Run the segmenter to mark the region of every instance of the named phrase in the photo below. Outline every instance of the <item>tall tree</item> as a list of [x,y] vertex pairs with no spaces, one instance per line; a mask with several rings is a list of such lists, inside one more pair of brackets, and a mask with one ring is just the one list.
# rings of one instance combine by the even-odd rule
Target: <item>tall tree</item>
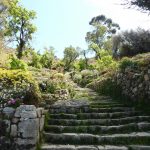
[[105,47],[106,43],[112,36],[114,34],[120,29],[119,25],[113,22],[112,20],[113,19],[107,18],[103,15],[99,15],[99,16],[92,18],[92,20],[88,23],[94,28],[93,31],[87,32],[86,37],[85,36],[86,41],[89,45],[89,48],[93,51],[95,52],[97,60],[99,57],[100,59],[99,51]]
[[150,0],[125,0],[125,5],[128,5],[129,7],[133,7],[131,6],[136,7],[140,10],[146,12],[144,11],[149,12],[150,12]]
[[18,50],[17,57],[20,59],[22,57],[23,51],[24,50],[26,45],[29,44],[30,40],[32,40],[32,36],[35,31],[36,31],[36,27],[33,25],[32,20],[35,19],[36,13],[34,11],[30,11],[25,8],[24,7],[20,5],[18,0],[14,0],[9,2],[8,12],[8,16],[6,26],[5,25],[6,30],[5,35],[10,41],[13,41],[17,42],[17,52]]
[[66,71],[70,71],[70,70],[73,65],[73,64],[77,58],[78,58],[80,53],[79,50],[81,48],[76,47],[78,48],[75,48],[71,46],[70,47],[66,47],[64,51],[64,56],[63,60],[64,64],[64,70]]

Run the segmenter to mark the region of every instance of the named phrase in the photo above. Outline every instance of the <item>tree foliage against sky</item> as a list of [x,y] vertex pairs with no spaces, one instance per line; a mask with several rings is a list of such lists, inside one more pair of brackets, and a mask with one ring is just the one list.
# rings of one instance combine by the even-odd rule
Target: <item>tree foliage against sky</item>
[[91,21],[89,23],[94,29],[92,31],[88,32],[87,33],[85,38],[87,43],[89,44],[89,48],[93,51],[95,52],[96,56],[96,58],[100,58],[99,51],[102,49],[104,49],[104,45],[105,47],[107,41],[110,40],[110,39],[114,33],[115,34],[120,28],[119,25],[113,22],[112,19],[108,18],[107,19],[104,15],[100,15],[96,17],[93,17]]
[[36,13],[34,11],[30,11],[25,8],[24,7],[20,5],[18,0],[13,0],[9,2],[8,13],[7,21],[6,23],[5,30],[6,28],[5,35],[11,42],[13,41],[17,42],[17,48],[18,52],[17,57],[20,58],[22,57],[22,54],[24,49],[27,44],[29,44],[30,40],[32,40],[33,33],[36,31],[36,27],[33,25],[32,20],[35,19]]
[[79,57],[80,51],[79,53],[79,48],[75,48],[71,46],[70,47],[66,47],[64,51],[64,56],[63,60],[64,64],[64,70],[66,71],[70,71],[71,68],[76,59]]
[[127,0],[125,1],[128,6],[129,4],[129,7],[133,7],[131,6],[136,7],[140,10],[143,11],[150,11],[150,0]]

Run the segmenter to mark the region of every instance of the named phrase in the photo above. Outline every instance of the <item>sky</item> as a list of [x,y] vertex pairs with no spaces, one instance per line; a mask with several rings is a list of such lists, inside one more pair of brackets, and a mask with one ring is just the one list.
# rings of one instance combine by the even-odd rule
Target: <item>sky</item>
[[128,9],[124,6],[120,5],[123,0],[35,0],[21,0],[22,5],[28,9],[36,11],[37,17],[34,23],[37,27],[37,31],[34,36],[33,40],[31,44],[33,48],[34,48],[38,51],[42,51],[44,47],[48,47],[53,46],[58,57],[62,57],[64,48],[71,45],[75,47],[80,47],[83,49],[87,49],[87,45],[85,39],[86,32],[93,30],[89,24],[89,22],[93,16],[94,17],[103,14],[108,18],[112,18],[112,20],[120,25],[122,31],[126,30],[135,29],[138,27],[149,29],[150,25],[150,17],[147,13],[142,13],[134,9]]

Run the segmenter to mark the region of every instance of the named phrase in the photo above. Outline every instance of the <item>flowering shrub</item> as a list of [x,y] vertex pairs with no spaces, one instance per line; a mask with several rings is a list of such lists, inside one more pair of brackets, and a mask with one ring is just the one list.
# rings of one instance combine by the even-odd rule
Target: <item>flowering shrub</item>
[[12,107],[16,108],[22,104],[23,104],[23,103],[22,99],[16,98],[18,99],[14,99],[12,98],[7,101],[7,105],[10,107]]
[[[10,104],[15,106],[22,103],[23,102],[28,104],[29,103],[38,104],[38,102],[40,98],[40,93],[37,84],[33,79],[30,73],[26,71],[18,70],[11,70],[1,69],[0,67],[0,107],[2,107],[10,105]],[[27,97],[32,90],[32,97]]]

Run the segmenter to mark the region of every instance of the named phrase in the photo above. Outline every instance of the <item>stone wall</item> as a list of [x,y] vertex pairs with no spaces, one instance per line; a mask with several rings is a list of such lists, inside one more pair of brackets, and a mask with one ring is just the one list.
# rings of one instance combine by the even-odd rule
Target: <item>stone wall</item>
[[44,109],[42,108],[36,108],[35,106],[31,105],[21,105],[21,106],[15,109],[10,107],[7,107],[3,109],[1,109],[0,116],[1,121],[0,122],[0,130],[1,128],[0,137],[0,149],[5,150],[35,150],[40,138],[40,135],[43,129],[44,125]]
[[121,73],[121,71],[116,74],[114,80],[122,89],[122,94],[128,97],[132,100],[136,102],[136,101],[149,102],[150,102],[150,63],[149,65],[141,67],[135,69],[128,67],[123,71]]

